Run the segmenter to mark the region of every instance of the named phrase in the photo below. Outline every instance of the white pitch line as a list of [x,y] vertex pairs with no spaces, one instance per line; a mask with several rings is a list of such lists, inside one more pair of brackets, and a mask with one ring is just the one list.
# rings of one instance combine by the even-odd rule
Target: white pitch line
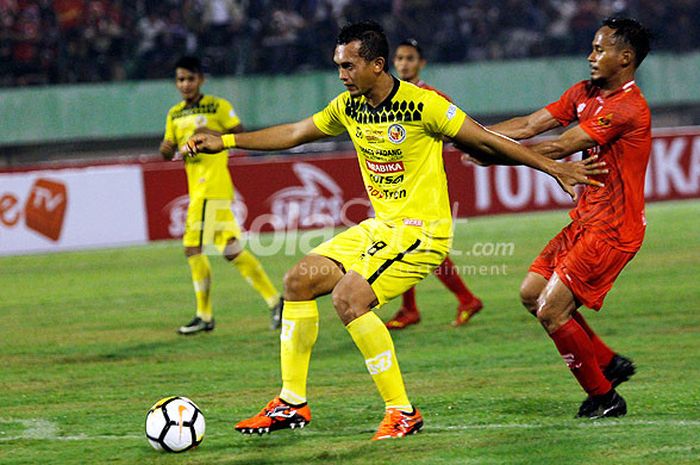
[[[565,426],[573,428],[591,428],[602,429],[624,427],[664,426],[681,427],[700,427],[700,420],[640,420],[618,419],[607,419],[598,421],[582,420],[578,423],[508,423],[445,425],[435,424],[428,422],[424,430],[426,432],[452,432],[476,430],[533,429],[539,429]],[[0,442],[24,440],[65,441],[120,440],[134,440],[143,439],[143,435],[132,434],[122,435],[91,435],[83,434],[63,436],[59,435],[57,423],[43,419],[13,420],[0,418],[0,423],[18,423],[26,427],[21,434],[8,437],[0,437]],[[302,434],[313,436],[333,435],[338,433],[331,431],[307,430]],[[229,434],[209,434],[205,437],[228,437]]]
[[530,423],[478,424],[456,425],[438,425],[427,423],[426,428],[429,431],[451,431],[474,430],[503,429],[532,429],[558,427],[566,426],[576,428],[604,428],[630,426],[666,426],[689,427],[700,427],[700,420],[639,420],[617,419],[587,420],[582,419],[579,423],[562,424],[560,423]]

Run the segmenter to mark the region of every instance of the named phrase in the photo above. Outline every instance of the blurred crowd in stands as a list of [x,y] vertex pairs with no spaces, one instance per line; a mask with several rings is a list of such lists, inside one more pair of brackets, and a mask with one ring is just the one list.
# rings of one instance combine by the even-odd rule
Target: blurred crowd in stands
[[370,18],[383,24],[392,44],[412,36],[421,43],[428,58],[433,62],[458,62],[576,54],[588,52],[593,32],[602,18],[615,14],[632,15],[652,29],[656,37],[655,49],[682,52],[700,48],[700,1],[694,0],[152,0],[0,0],[0,86],[13,86],[167,78],[172,76],[172,64],[182,54],[200,55],[211,75],[277,74],[330,68],[335,36],[339,26],[352,21]]

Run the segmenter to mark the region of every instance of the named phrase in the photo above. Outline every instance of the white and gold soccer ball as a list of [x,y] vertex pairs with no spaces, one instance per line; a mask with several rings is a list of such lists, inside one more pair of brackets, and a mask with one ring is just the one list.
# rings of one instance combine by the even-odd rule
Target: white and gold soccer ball
[[205,419],[199,407],[188,398],[180,396],[170,396],[162,399],[155,403],[149,410],[146,417],[145,428],[146,437],[152,447],[158,451],[175,452],[183,452],[197,446],[202,442],[205,431]]

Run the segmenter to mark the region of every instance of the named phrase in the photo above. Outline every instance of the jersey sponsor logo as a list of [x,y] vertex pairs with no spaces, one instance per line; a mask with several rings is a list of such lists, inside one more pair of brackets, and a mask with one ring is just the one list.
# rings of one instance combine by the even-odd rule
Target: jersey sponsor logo
[[394,200],[399,199],[406,198],[407,194],[405,189],[396,190],[380,189],[374,186],[366,186],[369,197],[374,197],[380,199]]
[[448,107],[446,114],[448,120],[452,120],[456,114],[457,110],[457,107],[453,104]]
[[[385,142],[384,132],[382,130],[378,130],[370,128],[366,128],[364,131],[364,138],[370,143],[381,143]],[[359,137],[362,138],[362,136]]]
[[367,156],[371,158],[382,158],[394,161],[399,160],[403,158],[403,153],[401,148],[391,149],[374,148],[370,148],[358,145],[357,147],[358,151]]
[[376,174],[369,175],[370,180],[376,184],[400,184],[404,179],[404,174],[396,175],[390,175],[384,176]]
[[389,141],[395,144],[400,144],[405,140],[406,136],[406,131],[404,127],[400,124],[396,123],[389,126],[387,133]]
[[393,358],[390,349],[372,358],[366,359],[365,362],[368,370],[371,375],[375,375],[379,374],[388,370],[392,367],[393,363]]
[[390,162],[376,162],[368,160],[365,160],[365,163],[369,171],[377,174],[381,174],[396,173],[405,171],[404,165],[402,161]]
[[184,108],[180,110],[173,113],[171,117],[173,120],[192,115],[209,114],[213,114],[217,113],[219,105],[218,103],[209,103],[211,104],[199,105],[189,108]]
[[423,225],[423,221],[419,219],[405,218],[403,221],[404,225],[422,227]]

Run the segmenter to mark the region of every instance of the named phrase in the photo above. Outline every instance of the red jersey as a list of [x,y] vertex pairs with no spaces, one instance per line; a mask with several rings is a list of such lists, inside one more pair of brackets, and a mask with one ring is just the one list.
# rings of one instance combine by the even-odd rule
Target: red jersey
[[605,187],[586,186],[577,205],[570,213],[571,218],[586,228],[600,235],[602,239],[617,249],[630,252],[636,251],[641,247],[646,225],[644,214],[644,198],[645,176],[651,148],[651,116],[646,100],[634,81],[630,81],[603,98],[600,88],[587,81],[582,81],[569,88],[556,102],[549,104],[546,108],[556,120],[564,126],[578,120],[580,126],[598,145],[586,151],[585,156],[599,155],[599,161],[605,161],[609,173],[594,178],[604,183]]
[[450,102],[452,102],[452,100],[448,95],[433,87],[427,84],[424,81],[420,80],[414,85],[427,90],[430,90],[438,94]]

